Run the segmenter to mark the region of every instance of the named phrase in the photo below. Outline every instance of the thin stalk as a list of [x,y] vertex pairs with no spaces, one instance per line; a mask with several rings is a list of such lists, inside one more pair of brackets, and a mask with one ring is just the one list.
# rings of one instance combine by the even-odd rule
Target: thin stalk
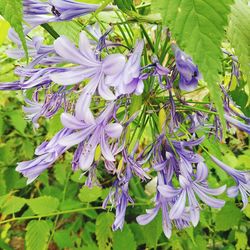
[[41,28],[42,27],[55,39],[56,39],[61,36],[50,26],[50,25],[46,23],[47,24],[41,24]]
[[[27,216],[21,217],[17,217],[5,220],[0,222],[0,225],[7,223],[18,221],[30,220],[35,219],[39,219],[49,217],[53,217],[59,215],[69,214],[76,213],[84,211],[92,210],[96,210],[103,209],[102,206],[98,206],[94,207],[87,207],[75,209],[60,211],[52,213],[51,213],[44,215]],[[145,206],[149,204],[150,203],[136,203],[132,204],[128,204],[128,206]],[[108,209],[112,209],[114,207],[110,205],[111,206],[107,206]]]

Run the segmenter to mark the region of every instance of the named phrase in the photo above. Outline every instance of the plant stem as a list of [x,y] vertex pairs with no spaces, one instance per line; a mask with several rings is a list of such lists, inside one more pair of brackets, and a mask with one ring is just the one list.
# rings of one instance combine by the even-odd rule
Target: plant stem
[[[5,220],[0,222],[0,225],[7,223],[18,221],[28,220],[45,218],[48,217],[53,217],[59,215],[70,214],[84,211],[93,210],[103,209],[102,206],[98,206],[94,207],[88,207],[80,208],[69,210],[60,211],[43,215],[28,216],[22,217],[17,217]],[[145,206],[149,204],[150,203],[136,203],[132,204],[128,204],[128,206]],[[106,207],[110,209],[114,207],[110,205]]]

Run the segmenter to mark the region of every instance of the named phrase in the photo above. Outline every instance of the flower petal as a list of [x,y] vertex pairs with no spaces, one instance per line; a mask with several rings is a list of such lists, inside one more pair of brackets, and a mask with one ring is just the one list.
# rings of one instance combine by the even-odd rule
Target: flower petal
[[176,219],[180,218],[184,211],[186,202],[186,190],[182,190],[182,191],[179,197],[171,209],[169,215],[170,219]]
[[119,138],[121,135],[123,129],[122,125],[121,125],[118,123],[111,123],[105,126],[105,131],[108,136],[114,138]]

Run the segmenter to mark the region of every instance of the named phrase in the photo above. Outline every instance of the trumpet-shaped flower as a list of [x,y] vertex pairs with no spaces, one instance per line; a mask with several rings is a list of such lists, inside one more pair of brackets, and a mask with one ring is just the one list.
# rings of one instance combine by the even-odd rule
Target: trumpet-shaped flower
[[[23,0],[24,20],[32,26],[36,26],[41,24],[60,21],[70,20],[76,17],[82,16],[93,12],[101,6],[94,4],[89,4],[81,2],[77,2],[72,0],[51,0],[47,1],[33,0]],[[111,7],[106,7],[109,9]]]
[[[109,100],[113,100],[116,98],[113,92],[109,88],[109,87],[105,82],[105,78],[109,75],[115,75],[120,72],[123,68],[125,64],[125,57],[120,54],[112,54],[107,56],[101,61],[97,59],[94,52],[91,48],[89,41],[85,34],[82,32],[80,35],[79,45],[79,49],[74,46],[67,38],[62,36],[55,41],[54,46],[56,51],[65,61],[70,62],[74,64],[79,64],[76,66],[66,68],[64,72],[55,73],[51,74],[51,79],[55,82],[59,84],[65,85],[69,85],[79,83],[85,80],[90,78],[91,80],[83,90],[83,93],[93,95],[97,88],[99,93],[104,99]],[[84,95],[83,99],[86,97]]]
[[93,163],[96,147],[100,145],[102,155],[106,160],[111,161],[116,161],[108,143],[109,138],[119,138],[122,132],[123,128],[119,123],[110,123],[113,114],[114,104],[111,103],[104,111],[100,116],[95,119],[94,118],[91,112],[83,107],[80,109],[76,109],[76,116],[65,113],[61,114],[61,121],[65,128],[71,129],[75,131],[73,133],[60,139],[58,142],[61,146],[69,147],[83,142],[84,144],[82,151],[79,157],[79,165],[82,170],[88,170]]
[[57,133],[52,139],[52,140],[48,142],[44,142],[36,149],[35,153],[38,157],[32,160],[18,163],[16,170],[17,171],[23,174],[23,176],[27,177],[28,178],[27,183],[28,184],[35,180],[43,171],[52,166],[53,163],[68,149],[66,146],[62,146],[58,144],[58,140],[59,140],[65,136],[69,135],[72,131],[69,129],[63,129]]
[[211,158],[217,165],[231,176],[233,177],[237,185],[235,186],[233,186],[227,189],[227,195],[230,197],[236,197],[240,191],[241,194],[243,203],[243,207],[242,209],[246,208],[246,207],[248,203],[248,196],[250,196],[250,171],[241,171],[234,169],[230,167],[224,163],[220,161],[220,160],[213,156],[211,156]]
[[200,207],[198,202],[196,198],[196,194],[204,203],[214,208],[220,208],[225,205],[225,201],[214,198],[208,195],[219,195],[225,191],[226,187],[227,186],[223,186],[219,188],[213,189],[208,187],[204,183],[207,177],[208,172],[206,167],[204,163],[198,163],[197,168],[196,178],[193,182],[192,178],[188,180],[187,178],[181,175],[179,177],[179,181],[181,188],[177,189],[170,185],[162,185],[158,186],[159,192],[166,198],[170,200],[174,198],[175,202],[170,211],[169,214],[170,219],[179,219],[183,214],[185,210],[187,199],[188,201],[188,207],[187,211],[189,211],[192,224],[195,226],[198,224],[199,218],[199,214]]

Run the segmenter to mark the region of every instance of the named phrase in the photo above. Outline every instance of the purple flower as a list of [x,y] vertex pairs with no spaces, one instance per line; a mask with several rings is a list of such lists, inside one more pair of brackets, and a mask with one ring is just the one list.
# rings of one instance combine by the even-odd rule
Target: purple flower
[[68,148],[64,146],[59,145],[58,142],[61,138],[70,134],[72,130],[68,129],[63,129],[57,133],[52,139],[50,142],[44,142],[36,149],[35,153],[38,157],[32,160],[18,163],[17,168],[16,166],[16,171],[21,172],[24,177],[28,178],[27,183],[28,184],[34,181],[43,171],[52,166],[52,165]]
[[236,119],[235,119],[227,114],[225,114],[224,117],[225,117],[227,122],[232,125],[243,131],[244,131],[249,134],[250,134],[250,125],[245,124]]
[[142,74],[141,76],[141,57],[143,50],[144,46],[144,42],[141,40],[142,41],[138,41],[133,53],[130,56],[123,69],[115,75],[111,75],[107,76],[106,80],[106,84],[112,86],[114,86],[117,90],[117,95],[128,94],[134,93],[134,94],[138,95],[142,94],[144,87],[143,80],[144,78]]
[[179,85],[180,89],[188,91],[192,91],[192,90],[196,89],[198,82],[201,78],[201,74],[199,72],[198,68],[193,62],[191,58],[182,51],[175,45],[172,46],[173,49],[175,54],[176,64],[177,69],[180,74],[180,78]]
[[129,192],[129,182],[133,176],[132,173],[131,168],[128,166],[125,171],[125,174],[120,178],[119,178],[115,181],[109,194],[104,201],[102,207],[105,209],[109,201],[116,209],[116,213],[115,220],[113,224],[113,230],[122,229],[124,224],[125,216],[127,207],[129,202],[133,204],[134,202],[132,198],[130,197]]
[[[119,123],[110,123],[114,106],[115,105],[111,103],[101,114],[100,116],[95,119],[88,107],[81,106],[79,110],[77,104],[76,109],[76,117],[66,113],[61,114],[61,121],[65,128],[71,129],[75,131],[69,135],[62,138],[57,142],[62,146],[69,147],[84,142],[84,146],[82,150],[81,154],[79,158],[79,165],[82,170],[88,170],[93,163],[96,147],[100,145],[102,154],[105,159],[109,161],[116,161],[108,144],[109,138],[119,138],[122,132],[123,128]],[[80,152],[77,153],[80,154]]]
[[64,72],[54,73],[51,74],[51,79],[55,82],[59,84],[65,85],[69,85],[82,82],[84,80],[91,78],[90,82],[87,85],[82,91],[86,94],[93,95],[97,87],[99,93],[104,99],[108,100],[112,100],[116,99],[114,93],[110,90],[108,85],[105,82],[105,78],[110,75],[115,75],[120,72],[123,68],[125,63],[125,57],[120,54],[112,54],[107,56],[101,61],[96,58],[94,51],[92,51],[89,41],[85,34],[82,32],[80,35],[79,46],[78,50],[66,37],[62,36],[55,41],[54,46],[56,51],[65,61],[69,62],[80,65],[64,69]]
[[[57,0],[50,0],[45,2],[37,0],[23,0],[24,20],[32,26],[35,26],[46,23],[59,21],[70,20],[76,17],[82,16],[93,12],[100,7],[99,5],[76,2],[72,0],[63,0],[65,1]],[[111,9],[108,6],[107,9]]]
[[29,106],[24,106],[23,109],[26,114],[27,118],[31,120],[36,128],[40,127],[39,126],[37,122],[40,117],[43,116],[47,118],[51,118],[61,107],[65,99],[65,96],[64,87],[61,87],[57,92],[50,94],[51,93],[46,93],[44,102],[39,102],[38,99],[37,95],[33,95],[33,100],[30,100],[26,98],[25,101]]
[[179,182],[181,187],[179,189],[175,189],[172,185],[162,185],[158,186],[158,189],[163,196],[168,199],[175,199],[175,202],[170,211],[169,214],[170,219],[176,219],[180,218],[183,214],[185,210],[186,206],[186,202],[188,199],[188,208],[187,210],[190,214],[190,218],[193,225],[196,226],[199,221],[199,213],[200,207],[198,202],[196,198],[196,194],[204,203],[214,208],[220,208],[225,205],[225,201],[214,198],[208,195],[218,195],[224,192],[226,188],[226,185],[216,189],[209,188],[205,183],[207,176],[208,172],[207,167],[202,162],[197,165],[196,180],[188,179],[180,174],[179,178]]
[[[43,45],[43,38],[41,37],[36,36],[31,39],[26,39],[26,43],[28,48],[28,52],[29,56],[35,59],[42,56],[44,57],[51,53],[55,53],[54,48],[52,45]],[[20,59],[25,57],[25,53],[23,49],[22,44],[18,35],[12,28],[9,31],[9,39],[13,42],[19,47],[15,49],[8,49],[6,52],[9,57],[16,59]]]
[[246,208],[246,207],[248,203],[248,196],[250,196],[250,171],[240,171],[232,168],[222,162],[215,157],[213,156],[211,156],[211,158],[217,165],[231,176],[233,177],[237,185],[229,188],[227,190],[227,195],[230,197],[235,197],[237,196],[239,191],[240,191],[242,198],[243,203],[244,205],[242,209]]

